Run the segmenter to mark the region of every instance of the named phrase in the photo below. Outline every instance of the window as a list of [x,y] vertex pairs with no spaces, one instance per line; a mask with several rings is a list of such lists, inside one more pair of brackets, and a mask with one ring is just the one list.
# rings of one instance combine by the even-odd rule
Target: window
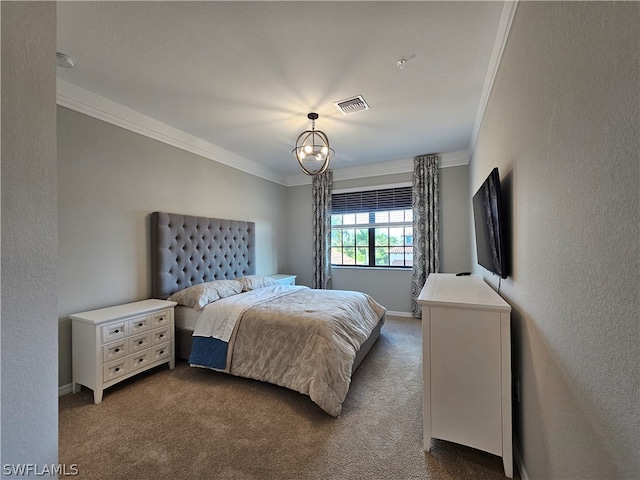
[[331,236],[331,265],[378,267],[393,267],[406,268],[412,266],[413,254],[413,241],[411,195],[411,186],[368,191],[337,193],[332,195]]

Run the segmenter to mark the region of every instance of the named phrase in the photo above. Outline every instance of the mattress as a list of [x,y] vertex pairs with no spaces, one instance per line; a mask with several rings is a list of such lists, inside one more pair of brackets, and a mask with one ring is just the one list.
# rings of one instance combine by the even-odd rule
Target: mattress
[[184,306],[175,306],[175,325],[177,329],[181,329],[193,331],[195,327],[197,320],[201,312],[192,308]]

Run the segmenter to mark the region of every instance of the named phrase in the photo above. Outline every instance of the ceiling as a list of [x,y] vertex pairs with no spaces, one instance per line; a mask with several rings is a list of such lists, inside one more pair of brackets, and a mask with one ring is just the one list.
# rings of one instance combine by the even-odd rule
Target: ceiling
[[[298,133],[309,128],[308,112],[320,114],[315,126],[327,134],[336,153],[330,166],[334,170],[399,162],[427,152],[464,156],[469,151],[487,90],[500,37],[504,2],[484,1],[461,2],[401,1],[382,2],[246,1],[217,2],[58,2],[57,50],[74,58],[75,69],[58,68],[58,102],[66,106],[83,105],[84,111],[113,111],[112,117],[138,119],[132,122],[171,138],[181,135],[180,140],[240,168],[258,171],[282,184],[291,184],[301,172],[291,153]],[[332,103],[361,94],[371,109],[344,116]],[[405,58],[404,69],[396,63]]]

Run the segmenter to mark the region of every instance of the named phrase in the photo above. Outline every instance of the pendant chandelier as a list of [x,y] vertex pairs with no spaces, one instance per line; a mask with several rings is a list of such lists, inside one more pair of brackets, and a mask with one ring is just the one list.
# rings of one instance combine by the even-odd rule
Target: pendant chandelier
[[304,173],[311,176],[319,175],[326,171],[329,165],[331,157],[335,154],[334,150],[330,147],[328,138],[324,132],[315,129],[315,121],[320,116],[316,113],[310,113],[306,116],[312,121],[312,128],[301,133],[296,140],[296,145],[292,152]]

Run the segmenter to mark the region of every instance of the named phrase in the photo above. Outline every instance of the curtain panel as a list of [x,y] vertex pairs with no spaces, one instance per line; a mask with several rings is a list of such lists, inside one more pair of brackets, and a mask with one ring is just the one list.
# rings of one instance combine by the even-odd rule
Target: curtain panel
[[324,289],[332,289],[331,262],[331,225],[332,191],[332,171],[328,170],[322,174],[314,176],[312,182],[313,234],[313,288]]
[[439,254],[439,182],[438,155],[422,155],[414,158],[414,169],[412,185],[413,232],[414,238],[412,284],[412,315],[421,319],[421,309],[417,299],[425,283],[427,276],[431,273],[437,273],[440,267]]

